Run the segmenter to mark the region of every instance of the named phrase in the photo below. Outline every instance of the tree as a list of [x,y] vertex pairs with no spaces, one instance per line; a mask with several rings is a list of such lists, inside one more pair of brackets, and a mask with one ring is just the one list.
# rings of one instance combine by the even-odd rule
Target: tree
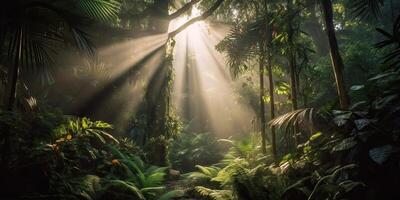
[[[172,79],[172,50],[174,47],[173,37],[192,24],[198,21],[203,20],[210,16],[225,0],[216,0],[212,6],[201,15],[190,20],[185,23],[172,32],[168,33],[168,38],[166,43],[162,48],[163,60],[156,72],[149,82],[145,97],[145,115],[147,116],[146,123],[146,131],[147,137],[155,141],[155,144],[150,144],[150,159],[153,164],[162,165],[166,165],[167,151],[167,141],[170,137],[169,131],[167,126],[170,122],[171,118],[169,111],[169,102],[170,90]],[[181,16],[191,9],[200,0],[193,0],[183,6],[173,13],[169,14],[170,1],[162,0],[157,0],[149,7],[150,19],[150,29],[157,33],[167,33],[168,31],[170,21]],[[161,80],[163,81],[160,85],[156,83]]]
[[261,145],[262,151],[265,155],[266,153],[266,128],[265,109],[265,104],[264,100],[265,94],[264,84],[265,64],[265,59],[266,61],[265,54],[265,43],[264,41],[259,44],[261,47],[260,57],[259,66],[259,76],[260,82],[259,80],[260,88],[260,96],[259,94],[260,102],[260,112],[261,132]]
[[[248,65],[251,65],[254,60],[254,57],[257,57],[259,84],[260,87],[259,92],[259,115],[260,123],[261,145],[261,149],[264,154],[266,154],[266,140],[268,139],[266,136],[265,100],[265,83],[264,79],[266,66],[266,62],[268,59],[268,67],[270,87],[269,89],[271,107],[271,117],[274,111],[273,87],[271,58],[270,54],[271,50],[271,38],[269,39],[271,32],[266,29],[272,30],[268,26],[269,22],[266,17],[267,13],[264,13],[266,4],[262,4],[264,1],[259,2],[252,2],[255,6],[249,9],[255,9],[255,16],[256,20],[254,21],[240,23],[236,24],[229,34],[217,45],[217,50],[225,53],[228,58],[228,64],[231,70],[232,74],[236,77],[249,69]],[[272,138],[274,138],[274,133],[272,129]]]
[[[270,15],[269,10],[268,0],[264,0],[264,6],[266,17],[266,21],[265,28],[266,36],[267,58],[267,68],[269,84],[269,88],[270,108],[270,116],[271,120],[275,118],[275,107],[274,88],[274,84],[272,68],[272,50],[273,46],[272,41],[272,29],[273,24],[272,24]],[[271,131],[271,142],[272,154],[275,160],[277,155],[276,138],[275,127],[271,126],[273,127],[270,127]]]
[[346,109],[350,106],[350,101],[347,93],[346,88],[344,81],[344,77],[343,73],[344,67],[343,61],[340,54],[333,21],[333,17],[332,4],[331,0],[320,0],[321,8],[323,12],[324,16],[325,27],[328,38],[330,48],[330,52],[333,69],[336,83],[337,91],[339,97],[340,105],[341,109]]

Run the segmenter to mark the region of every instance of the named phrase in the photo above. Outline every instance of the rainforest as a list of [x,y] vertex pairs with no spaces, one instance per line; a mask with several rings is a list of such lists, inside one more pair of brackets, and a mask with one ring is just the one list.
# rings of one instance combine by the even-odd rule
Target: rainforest
[[400,200],[400,1],[396,0],[3,0],[0,4],[0,200],[257,200]]

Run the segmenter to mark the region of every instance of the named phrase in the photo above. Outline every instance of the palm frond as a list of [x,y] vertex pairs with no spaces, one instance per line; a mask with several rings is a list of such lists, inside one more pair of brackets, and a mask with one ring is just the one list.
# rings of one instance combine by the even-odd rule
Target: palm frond
[[379,16],[381,13],[381,11],[380,10],[384,3],[384,1],[382,0],[355,0],[353,1],[352,1],[351,5],[353,8],[353,14],[357,17],[365,18],[371,16],[371,15],[375,17]]
[[378,48],[386,48],[391,46],[395,47],[391,50],[391,52],[387,54],[383,57],[383,62],[388,64],[392,66],[396,66],[396,65],[400,64],[400,14],[397,19],[393,25],[392,32],[393,33],[390,33],[382,29],[379,28],[375,29],[385,37],[385,39],[375,45]]
[[242,27],[240,26],[236,26],[232,28],[230,32],[216,47],[217,50],[226,54],[228,60],[227,62],[233,75],[237,76],[242,73],[248,69],[249,62],[253,58],[257,56],[258,50],[258,45],[261,37],[264,20],[262,18],[257,20]]
[[[43,0],[41,1],[8,1],[6,6],[13,9],[1,9],[2,15],[1,27],[8,27],[0,29],[0,45],[4,46],[8,49],[7,53],[10,63],[14,62],[17,56],[20,57],[18,65],[23,70],[29,70],[30,73],[35,73],[41,76],[41,83],[50,82],[54,79],[51,78],[53,62],[52,57],[57,51],[57,44],[70,42],[89,56],[93,57],[95,53],[93,44],[90,39],[90,36],[81,28],[91,24],[94,20],[107,22],[116,20],[120,7],[120,3],[115,0],[85,0],[55,1]],[[22,32],[21,35],[16,33]],[[7,40],[8,44],[4,44]],[[17,51],[21,48],[21,52]]]
[[288,130],[290,128],[288,127],[293,127],[298,125],[301,123],[305,122],[310,123],[311,127],[313,125],[314,117],[316,113],[314,108],[304,108],[306,109],[301,109],[290,112],[275,118],[268,123],[269,126],[275,126],[279,128],[279,129],[284,128],[284,130]]
[[99,19],[103,21],[111,21],[116,19],[120,8],[120,4],[118,1],[112,0],[75,0],[76,4],[79,9],[84,13],[94,19]]

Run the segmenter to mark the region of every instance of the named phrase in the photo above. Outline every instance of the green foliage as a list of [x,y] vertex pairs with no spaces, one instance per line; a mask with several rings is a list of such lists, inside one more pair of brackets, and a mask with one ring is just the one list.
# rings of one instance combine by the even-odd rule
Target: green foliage
[[[23,148],[11,151],[13,155],[11,165],[18,174],[37,165],[41,166],[37,171],[33,171],[23,177],[16,176],[12,173],[5,175],[1,183],[3,186],[6,180],[12,189],[15,184],[13,180],[17,179],[32,179],[32,176],[40,176],[49,184],[39,183],[33,183],[44,187],[40,194],[35,191],[18,190],[18,187],[9,191],[9,195],[17,197],[28,195],[35,197],[46,195],[55,196],[59,199],[144,199],[152,200],[159,199],[170,199],[182,195],[182,190],[169,191],[164,187],[167,168],[149,165],[142,161],[140,152],[131,141],[125,138],[117,139],[108,132],[113,126],[102,121],[92,121],[87,118],[68,118],[59,120],[60,125],[54,125],[48,128],[41,128],[42,134],[48,133],[48,137],[36,138],[35,142],[31,141],[24,135],[33,132],[26,126],[38,127],[31,121],[26,121],[26,116],[11,115],[7,113],[3,113],[1,122],[11,125],[12,141],[17,140],[19,145],[27,145]],[[51,115],[47,114],[44,121],[53,120]],[[24,120],[25,126],[20,125]],[[22,183],[21,187],[25,187]]]
[[186,172],[195,170],[195,165],[210,165],[218,162],[222,157],[220,154],[221,150],[218,146],[217,140],[211,134],[207,133],[187,133],[183,132],[172,143],[169,153],[169,161],[173,168],[181,171]]
[[265,164],[267,160],[260,152],[259,148],[253,143],[251,139],[240,140],[242,141],[222,140],[219,141],[228,143],[232,146],[229,152],[225,156],[221,163],[218,163],[212,166],[196,166],[199,171],[187,174],[186,177],[193,190],[196,194],[208,199],[262,199],[269,195],[268,189],[264,187],[265,177],[269,173]]
[[352,12],[356,15],[354,16],[362,17],[364,18],[369,16],[372,15],[375,17],[376,17],[380,15],[380,10],[384,3],[384,0],[357,0],[353,2],[352,1],[353,10]]
[[236,76],[248,70],[248,62],[251,62],[251,58],[257,55],[257,44],[259,37],[259,32],[257,28],[261,28],[259,27],[254,28],[252,27],[261,24],[250,24],[249,27],[235,27],[230,31],[229,35],[216,46],[216,49],[221,52],[226,52],[228,59],[228,64],[230,68],[233,75]]
[[215,190],[200,186],[196,186],[195,189],[202,197],[207,197],[213,200],[229,200],[234,199],[231,191],[229,190]]
[[382,30],[384,29],[377,28],[377,31],[381,33],[385,38],[386,39],[376,44],[377,48],[386,48],[389,46],[394,46],[390,53],[386,54],[384,58],[384,62],[389,64],[393,66],[398,66],[400,63],[400,50],[399,43],[400,45],[400,40],[398,37],[400,34],[400,15],[399,15],[396,20],[393,24],[392,33]]
[[[37,1],[25,1],[17,0],[15,1],[6,1],[0,12],[3,13],[0,26],[8,28],[2,28],[0,32],[0,47],[4,46],[8,49],[7,54],[9,60],[14,61],[18,53],[17,41],[20,40],[21,46],[21,66],[24,71],[45,73],[45,78],[49,79],[48,68],[53,64],[53,53],[56,52],[56,45],[65,42],[72,44],[90,55],[94,55],[94,50],[93,45],[87,33],[81,27],[90,25],[89,20],[95,20],[108,21],[115,20],[119,11],[119,2],[112,0],[86,0],[62,2],[58,1],[43,0]],[[21,33],[21,37],[17,33]]]

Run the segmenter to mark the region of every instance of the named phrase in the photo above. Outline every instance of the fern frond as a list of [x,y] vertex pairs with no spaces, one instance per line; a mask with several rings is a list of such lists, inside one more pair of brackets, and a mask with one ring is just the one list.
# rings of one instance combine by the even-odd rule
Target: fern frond
[[196,186],[195,189],[200,195],[204,197],[208,197],[214,200],[229,200],[234,199],[233,196],[232,191],[228,190],[215,190],[211,189],[201,186]]

